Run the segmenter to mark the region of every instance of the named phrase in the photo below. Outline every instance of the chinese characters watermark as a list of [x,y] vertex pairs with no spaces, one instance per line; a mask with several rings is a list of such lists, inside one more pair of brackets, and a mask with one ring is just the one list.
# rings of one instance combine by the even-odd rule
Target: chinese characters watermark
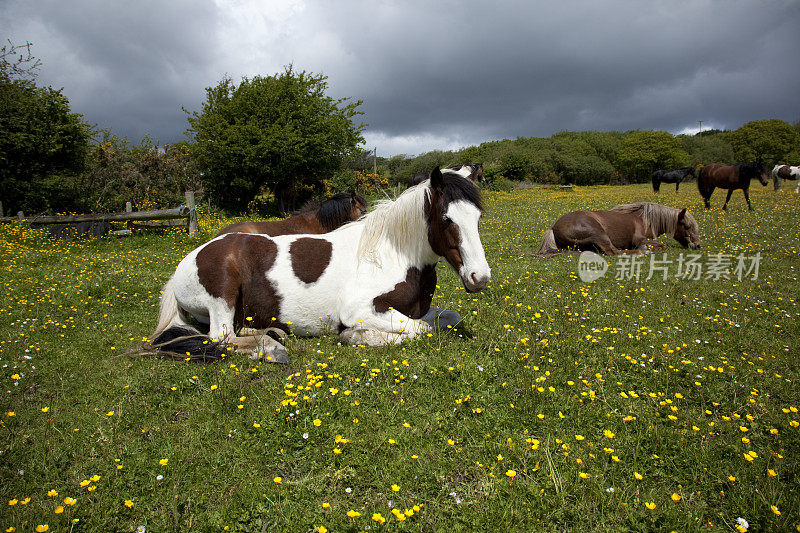
[[[736,279],[738,281],[745,279],[758,280],[761,258],[760,252],[750,257],[743,254],[733,255],[720,253],[705,255],[680,253],[676,259],[671,259],[664,254],[636,255],[618,254],[614,269],[616,280],[631,281],[649,280],[654,278],[665,281],[669,278],[687,280],[711,280],[715,281]],[[578,272],[581,280],[588,283],[604,276],[609,267],[608,262],[601,256],[592,252],[583,252],[579,257]]]

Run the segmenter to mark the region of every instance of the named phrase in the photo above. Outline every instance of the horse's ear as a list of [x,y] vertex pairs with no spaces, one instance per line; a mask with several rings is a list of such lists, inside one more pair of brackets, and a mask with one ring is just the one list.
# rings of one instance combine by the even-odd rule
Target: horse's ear
[[438,191],[442,190],[444,186],[442,173],[437,165],[431,173],[430,182],[432,188]]
[[678,219],[679,221],[685,218],[685,217],[687,210],[688,209],[684,208],[679,212]]

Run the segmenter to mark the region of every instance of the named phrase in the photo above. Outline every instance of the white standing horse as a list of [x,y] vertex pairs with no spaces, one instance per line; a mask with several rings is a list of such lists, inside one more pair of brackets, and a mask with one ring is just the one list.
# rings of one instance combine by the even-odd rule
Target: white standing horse
[[775,191],[781,189],[781,184],[783,180],[797,180],[797,183],[795,191],[796,193],[800,192],[800,166],[779,165],[775,165],[771,172]]
[[[251,350],[276,362],[289,362],[284,346],[268,335],[246,338],[234,334],[241,326],[275,332],[292,332],[301,336],[315,336],[338,330],[341,341],[349,344],[386,345],[461,321],[457,312],[439,310],[430,305],[436,286],[436,265],[442,257],[454,268],[467,292],[478,292],[489,283],[491,275],[479,235],[478,224],[482,211],[480,193],[474,183],[452,171],[435,169],[428,180],[407,190],[394,201],[384,201],[363,218],[327,234],[275,236],[235,233],[220,236],[193,250],[180,263],[163,290],[158,327],[150,338],[155,349],[199,359],[216,359],[234,343],[241,350]],[[208,326],[207,336],[189,324],[193,322]]]

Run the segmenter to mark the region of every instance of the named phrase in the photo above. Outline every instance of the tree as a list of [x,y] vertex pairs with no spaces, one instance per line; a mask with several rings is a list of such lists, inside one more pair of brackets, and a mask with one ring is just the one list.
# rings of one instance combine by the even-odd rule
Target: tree
[[361,132],[365,125],[356,126],[353,121],[362,102],[331,98],[325,94],[327,87],[326,76],[294,71],[291,65],[280,74],[266,77],[243,78],[237,86],[226,76],[216,87],[206,88],[206,99],[200,112],[191,113],[188,119],[190,127],[187,131],[194,139],[204,174],[204,184],[214,200],[222,207],[241,211],[263,188],[274,193],[283,212],[295,198],[296,191],[303,187],[320,187],[323,179],[339,169],[364,141]]
[[668,169],[682,167],[688,165],[688,155],[681,147],[680,141],[667,132],[661,131],[647,131],[638,130],[629,132],[622,138],[617,155],[617,166],[619,170],[637,182],[647,181],[654,170],[661,169]]
[[147,135],[136,145],[130,144],[127,139],[118,137],[108,130],[101,130],[96,143],[90,148],[85,171],[74,179],[75,190],[82,191],[80,198],[75,203],[75,207],[88,211],[121,211],[128,200],[139,210],[170,208],[183,201],[185,190],[195,190],[201,187],[200,172],[192,153],[193,146],[185,142],[169,145],[162,148]]
[[682,135],[678,136],[682,147],[689,155],[689,164],[695,165],[700,164],[706,165],[714,163],[729,164],[733,164],[735,161],[732,148],[728,138],[729,133],[718,130],[707,130],[694,135]]
[[[83,170],[91,129],[84,121],[81,115],[71,112],[68,99],[58,90],[48,87],[37,87],[34,81],[37,62],[30,54],[30,42],[23,47],[3,47],[0,51],[0,197],[9,211],[24,210],[37,212],[51,208],[68,208],[71,198],[63,182]],[[27,50],[28,54],[15,59],[21,48]]]
[[769,120],[751,121],[729,134],[729,138],[735,158],[740,162],[758,162],[772,165],[789,161],[796,161],[800,153],[800,134],[787,122],[777,119],[767,119]]

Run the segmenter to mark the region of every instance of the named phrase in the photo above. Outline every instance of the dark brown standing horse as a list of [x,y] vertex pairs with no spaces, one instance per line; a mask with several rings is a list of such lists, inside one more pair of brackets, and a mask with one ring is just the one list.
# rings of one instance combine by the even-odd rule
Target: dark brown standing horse
[[741,163],[736,165],[712,164],[701,168],[697,180],[699,191],[704,200],[705,208],[710,208],[710,197],[716,187],[728,189],[728,193],[722,209],[725,210],[734,190],[742,188],[749,210],[753,210],[749,197],[749,187],[752,178],[756,177],[763,186],[768,185],[769,173],[764,163]]
[[[485,179],[483,171],[482,163],[471,163],[467,164],[461,164],[448,167],[448,169],[453,171],[462,176],[471,180],[476,183],[485,183]],[[430,178],[430,174],[426,173],[418,173],[410,176],[407,183],[407,187],[411,187],[417,185]]]
[[320,203],[316,202],[308,204],[296,214],[284,220],[255,222],[247,221],[234,223],[220,230],[217,236],[229,233],[243,233],[264,234],[270,236],[297,234],[320,234],[330,232],[348,222],[355,221],[366,213],[367,202],[362,196],[356,193],[340,193]]
[[654,239],[663,234],[671,234],[682,246],[694,249],[700,248],[697,220],[685,209],[678,209],[650,202],[637,203],[619,205],[610,210],[598,211],[576,211],[565,214],[545,233],[540,248],[535,255],[545,257],[549,257],[570,249],[589,250],[596,250],[609,255],[624,253],[645,253],[648,245],[663,249],[666,245]]

